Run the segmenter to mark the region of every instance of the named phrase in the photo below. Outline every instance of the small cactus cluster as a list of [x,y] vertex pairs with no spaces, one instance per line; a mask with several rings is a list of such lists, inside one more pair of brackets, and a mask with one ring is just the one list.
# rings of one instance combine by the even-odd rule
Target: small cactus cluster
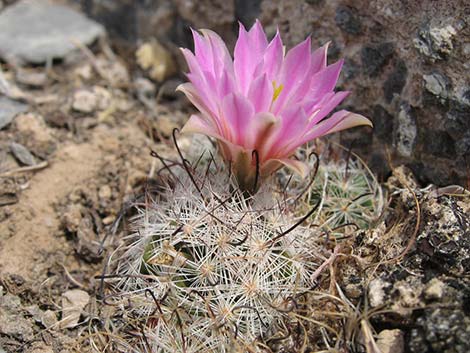
[[[264,183],[255,195],[251,195],[239,190],[225,167],[216,166],[213,160],[199,160],[199,167],[190,170],[182,167],[173,168],[171,180],[163,190],[146,196],[145,202],[136,205],[137,213],[132,220],[133,232],[123,239],[122,245],[109,260],[117,279],[112,284],[115,290],[114,296],[134,319],[144,323],[142,334],[146,347],[145,351],[158,352],[231,352],[260,351],[265,337],[279,328],[296,304],[296,298],[314,287],[322,265],[333,253],[324,246],[325,231],[333,232],[349,223],[365,229],[380,214],[383,207],[383,196],[379,184],[360,159],[352,158],[347,162],[330,162],[320,166],[312,182],[295,180],[288,186],[273,190],[274,183]],[[313,226],[301,224],[306,213],[312,213],[308,219]],[[281,171],[280,180],[287,180]]]
[[374,175],[367,166],[358,156],[351,154],[346,159],[321,161],[316,174],[309,190],[305,195],[307,205],[320,204],[315,214],[314,223],[327,232],[334,235],[342,234],[352,229],[369,229],[383,212],[385,203],[382,188]]
[[237,188],[223,168],[210,167],[203,172],[180,173],[170,186],[137,207],[138,213],[132,221],[135,231],[124,239],[123,246],[111,260],[118,278],[113,284],[121,300],[129,306],[130,314],[145,321],[145,339],[153,352],[225,352],[237,345],[250,345],[273,328],[294,305],[296,296],[310,290],[315,284],[315,271],[331,252],[318,244],[317,230],[296,226],[296,220],[286,210],[287,200],[277,197],[275,192],[263,186],[255,195],[248,196]]

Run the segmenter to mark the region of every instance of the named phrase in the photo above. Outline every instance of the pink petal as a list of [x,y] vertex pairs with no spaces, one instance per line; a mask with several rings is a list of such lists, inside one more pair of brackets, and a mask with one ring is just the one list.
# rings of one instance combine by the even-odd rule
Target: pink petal
[[202,101],[212,114],[216,114],[218,110],[218,103],[216,99],[216,86],[210,85],[208,84],[207,79],[214,83],[214,79],[210,77],[206,78],[204,72],[199,75],[189,73],[186,75],[194,87],[193,94],[199,97],[201,101]]
[[272,159],[267,162],[263,167],[262,174],[266,174],[268,175],[273,173],[283,165],[287,167],[299,175],[304,178],[308,175],[309,171],[309,166],[305,163],[297,160],[286,158],[280,159]]
[[232,74],[228,71],[224,70],[222,74],[222,76],[218,84],[218,89],[219,99],[223,99],[228,94],[233,92],[237,92],[236,84]]
[[209,124],[197,115],[192,115],[188,121],[184,126],[181,133],[194,133],[201,134],[215,138],[221,145],[223,151],[224,157],[228,160],[232,160],[243,148],[243,147],[235,145],[223,136],[210,124]]
[[281,117],[282,121],[282,131],[279,137],[279,142],[284,141],[286,144],[290,139],[302,136],[305,130],[305,127],[307,123],[307,117],[304,110],[301,106],[298,106],[283,112]]
[[345,110],[341,110],[332,115],[331,117],[321,122],[314,127],[307,133],[303,139],[303,142],[306,142],[322,136],[348,128],[363,125],[373,126],[370,120],[361,115],[350,112]]
[[224,136],[232,138],[228,138],[231,142],[244,146],[246,130],[248,127],[250,121],[253,117],[254,113],[254,108],[250,101],[242,95],[235,93],[231,93],[224,98],[222,104],[222,113],[223,119],[227,124],[227,128],[231,128],[231,131],[224,131]]
[[322,102],[315,108],[319,108],[318,114],[317,112],[314,117],[309,123],[308,129],[311,128],[329,114],[348,96],[350,92],[348,91],[341,91],[335,93],[329,98],[324,102]]
[[250,47],[254,50],[259,54],[265,51],[268,45],[268,41],[267,40],[266,35],[259,20],[257,19],[252,27],[248,33],[250,42]]
[[229,70],[229,72],[233,72],[233,65],[231,56],[227,48],[225,43],[218,34],[210,30],[206,29],[202,29],[201,31],[208,42],[211,49],[209,53],[212,53],[212,72],[214,72],[216,77],[220,77],[223,70]]
[[322,96],[327,93],[332,91],[336,85],[344,60],[342,59],[337,62],[333,64],[328,66],[324,69],[320,71],[311,78],[311,89],[309,93],[309,97],[318,97]]
[[311,63],[311,42],[310,37],[293,48],[288,52],[283,62],[281,70],[280,81],[275,83],[283,85],[283,90],[274,104],[273,111],[277,113],[282,107],[292,93],[304,80],[309,79],[308,74]]
[[177,87],[177,91],[179,91],[183,92],[186,96],[197,109],[204,115],[208,117],[212,117],[212,118],[214,125],[217,125],[210,108],[207,105],[198,93],[198,92],[195,88],[192,83],[186,83],[182,84]]
[[314,74],[321,70],[325,69],[327,64],[327,51],[330,44],[330,41],[323,46],[315,50],[312,54],[312,74]]
[[286,90],[289,91],[291,87],[293,87],[305,78],[305,75],[309,70],[311,63],[311,40],[309,36],[308,38],[287,52],[281,70],[281,82]]
[[251,73],[254,69],[254,66],[258,63],[254,63],[253,60],[254,59],[250,53],[250,49],[248,35],[243,25],[240,22],[239,36],[235,46],[234,53],[234,69],[236,78],[239,86],[241,90],[244,94],[247,91]]
[[262,112],[255,115],[251,121],[246,131],[246,135],[245,146],[249,149],[253,150],[256,149],[259,154],[260,160],[264,160],[270,145],[271,145],[274,132],[278,129],[279,125],[279,120],[273,114],[266,112]]
[[257,21],[248,33],[240,22],[239,37],[235,45],[234,56],[234,68],[235,74],[240,90],[243,94],[247,94],[250,82],[264,70],[264,66],[262,65],[264,53],[268,45],[265,33],[259,21]]
[[212,53],[212,49],[207,40],[198,33],[198,32],[191,28],[192,33],[194,42],[194,54],[199,64],[203,70],[207,70],[214,66],[212,58],[213,57]]
[[331,129],[328,132],[328,134],[340,131],[354,127],[363,125],[368,126],[372,128],[373,126],[372,122],[367,118],[359,114],[354,113],[350,112],[348,115]]
[[271,81],[275,81],[279,73],[284,58],[283,53],[283,46],[279,31],[277,31],[276,35],[269,44],[264,55],[264,69],[268,76]]
[[305,134],[307,122],[307,117],[302,107],[301,106],[297,106],[284,111],[281,116],[282,122],[281,127],[276,135],[270,155],[275,156],[290,156],[291,152],[291,148],[289,146],[296,143]]
[[213,125],[209,123],[197,115],[191,115],[190,119],[187,121],[182,130],[182,133],[197,133],[207,135],[218,139],[222,138]]
[[253,81],[250,86],[247,97],[253,104],[255,112],[265,112],[269,111],[273,96],[273,88],[272,84],[268,79],[266,74],[263,74]]
[[180,48],[181,51],[187,63],[189,70],[189,72],[198,75],[202,74],[202,70],[198,61],[193,53],[188,49],[184,48]]

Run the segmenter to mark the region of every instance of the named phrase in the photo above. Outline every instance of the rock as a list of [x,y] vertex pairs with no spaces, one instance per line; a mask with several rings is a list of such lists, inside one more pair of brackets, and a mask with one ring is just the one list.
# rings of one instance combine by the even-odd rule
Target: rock
[[443,27],[434,27],[421,29],[418,33],[418,37],[413,40],[414,45],[420,53],[434,60],[441,60],[446,58],[453,50],[453,44],[452,42],[453,38],[457,33],[455,29],[451,24]]
[[68,205],[67,206],[66,210],[62,216],[62,224],[66,231],[71,233],[75,233],[78,229],[79,226],[82,219],[82,210],[81,212],[82,205],[73,203]]
[[110,199],[112,195],[112,190],[110,186],[108,185],[103,185],[103,186],[99,188],[98,195],[100,199],[105,200],[105,201]]
[[136,78],[134,81],[134,86],[137,94],[137,98],[145,104],[155,104],[156,87],[155,86],[151,81],[145,78]]
[[424,295],[426,299],[431,300],[437,300],[442,299],[444,293],[445,285],[443,282],[436,278],[433,278],[427,285],[424,291]]
[[470,334],[470,319],[462,309],[430,308],[424,310],[423,316],[417,318],[416,323],[411,330],[409,339],[407,343],[409,352],[414,353],[431,352],[454,353],[466,353],[470,352],[470,342],[468,338]]
[[463,102],[463,100],[459,101],[454,99],[449,100],[450,109],[448,110],[444,124],[445,129],[455,138],[462,138],[466,131],[470,131],[470,119],[468,118],[470,115],[470,105]]
[[211,28],[227,26],[231,26],[235,19],[235,1],[211,0],[173,0],[180,16],[188,21],[196,27],[194,28]]
[[386,296],[385,289],[391,287],[390,283],[386,282],[379,278],[376,278],[369,283],[368,293],[369,303],[372,307],[377,307],[383,305],[385,302]]
[[425,82],[425,89],[432,94],[440,99],[443,104],[450,95],[449,91],[450,91],[451,87],[449,79],[443,75],[439,73],[434,73],[429,75],[424,75],[423,78]]
[[102,87],[98,86],[94,86],[92,90],[81,89],[75,92],[73,99],[72,108],[79,112],[86,113],[90,113],[96,110],[104,110],[108,108],[111,103],[111,95],[108,90]]
[[46,311],[42,313],[41,321],[42,325],[46,328],[50,328],[55,326],[56,325],[58,321],[57,318],[56,313],[50,310],[46,310]]
[[26,147],[18,143],[14,142],[10,144],[10,149],[12,153],[18,161],[25,165],[30,166],[34,165],[36,164],[36,160]]
[[416,119],[409,105],[406,104],[402,104],[399,114],[398,113],[397,127],[395,132],[394,141],[397,151],[401,156],[410,157],[413,153],[416,141],[417,132]]
[[76,231],[76,240],[74,246],[76,252],[82,260],[91,263],[96,263],[102,260],[103,254],[100,252],[101,248],[101,244],[98,236],[95,231],[95,225],[91,216],[89,215],[84,215],[80,220],[79,224]]
[[377,338],[377,345],[379,348],[381,353],[400,353],[404,352],[404,334],[401,330],[397,329],[391,330],[382,330],[379,334]]
[[47,83],[48,79],[46,72],[40,71],[41,72],[35,71],[22,69],[17,72],[16,77],[17,82],[33,87],[41,87],[45,85]]
[[393,139],[393,135],[392,133],[394,125],[394,120],[392,115],[388,113],[386,109],[380,105],[376,105],[373,109],[373,113],[371,117],[374,127],[373,131],[375,136],[376,136],[381,140],[387,143],[392,143]]
[[345,6],[341,6],[336,9],[335,19],[336,25],[342,30],[347,33],[355,35],[361,33],[362,29],[361,23],[359,19],[354,10],[349,7]]
[[60,328],[72,328],[77,326],[80,317],[86,305],[89,303],[90,297],[88,293],[82,290],[74,289],[75,290],[70,290],[62,294],[62,318],[60,322]]
[[56,146],[52,132],[40,115],[29,113],[27,114],[20,114],[15,119],[15,125],[18,132],[18,140],[21,136],[21,142],[30,148],[34,150],[35,155],[40,157],[45,158],[54,151]]
[[89,113],[93,112],[96,108],[97,104],[97,99],[96,95],[91,92],[87,90],[82,90],[76,91],[73,97],[73,99],[72,108],[78,112]]
[[117,86],[125,86],[129,83],[130,79],[128,70],[125,65],[116,58],[115,60],[105,60],[102,58],[98,58],[96,61],[96,65],[99,70],[99,72],[103,75],[105,79],[112,83],[112,85]]
[[24,318],[21,312],[21,301],[19,297],[9,294],[0,297],[0,335],[12,336],[20,340],[25,341],[32,339],[33,335],[32,322]]
[[459,139],[456,143],[455,148],[456,146],[456,153],[460,156],[468,156],[470,153],[470,133],[468,130],[467,132],[463,138]]
[[0,56],[8,61],[42,63],[54,58],[63,58],[69,53],[76,49],[75,41],[82,45],[89,45],[98,37],[104,34],[104,29],[100,24],[88,19],[78,12],[66,6],[51,3],[45,0],[22,0],[8,7],[0,13]]
[[79,66],[74,69],[74,73],[81,78],[86,81],[91,79],[93,74],[93,69],[90,63],[85,63]]
[[260,8],[262,0],[235,0],[235,17],[241,21],[246,27],[251,27],[251,26],[259,16],[260,12]]
[[141,68],[148,71],[150,77],[158,82],[163,82],[167,78],[176,72],[176,67],[174,63],[174,60],[170,52],[154,38],[152,41],[142,44],[136,52],[136,58],[138,63]]
[[388,77],[384,83],[383,88],[385,98],[388,103],[391,102],[395,94],[400,95],[406,83],[407,75],[408,71],[404,61],[400,60],[396,64],[393,71]]
[[364,73],[371,76],[377,76],[381,70],[391,57],[393,53],[394,48],[392,43],[382,43],[378,45],[369,45],[362,48],[361,53],[361,59]]
[[422,142],[423,151],[427,154],[439,157],[447,158],[451,158],[455,157],[455,143],[451,136],[446,131],[432,130],[426,130],[421,133],[422,136],[420,138]]
[[28,105],[23,103],[18,102],[4,96],[0,96],[0,129],[2,129],[11,123],[11,122],[15,117],[17,115],[24,112],[28,109]]
[[34,304],[30,306],[25,308],[32,317],[35,322],[41,322],[41,318],[43,314],[43,312],[39,307],[38,305]]
[[104,110],[108,109],[111,104],[112,96],[110,92],[106,89],[100,86],[94,86],[93,88],[93,92],[96,96],[97,108],[99,110]]

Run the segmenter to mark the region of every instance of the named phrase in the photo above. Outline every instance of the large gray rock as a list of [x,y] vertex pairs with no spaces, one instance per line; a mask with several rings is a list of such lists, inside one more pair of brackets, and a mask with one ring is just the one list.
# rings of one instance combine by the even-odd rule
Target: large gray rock
[[3,10],[0,14],[0,56],[7,61],[19,62],[42,63],[52,58],[62,58],[75,49],[75,42],[87,45],[93,42],[96,38],[104,33],[103,26],[91,20],[69,7],[53,4],[45,0],[22,0]]
[[24,112],[28,109],[28,105],[11,99],[4,96],[0,96],[0,129],[5,127],[10,124],[10,123],[14,118],[17,114]]

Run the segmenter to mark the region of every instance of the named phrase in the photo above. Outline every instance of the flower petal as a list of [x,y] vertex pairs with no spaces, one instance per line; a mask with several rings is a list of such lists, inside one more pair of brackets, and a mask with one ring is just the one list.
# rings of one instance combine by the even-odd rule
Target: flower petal
[[332,115],[331,117],[321,122],[314,127],[307,133],[303,139],[302,138],[303,143],[328,134],[352,127],[363,125],[372,126],[371,121],[365,117],[361,115],[350,112],[345,110],[341,110]]
[[207,135],[213,137],[217,139],[222,138],[215,128],[209,123],[197,115],[191,115],[190,119],[185,124],[182,129],[182,133],[197,133]]
[[336,132],[354,127],[363,125],[368,126],[372,128],[373,126],[372,122],[367,118],[359,114],[349,112],[349,114],[345,117],[337,124],[331,129],[328,132],[328,134]]
[[276,35],[269,44],[265,52],[264,57],[264,69],[268,76],[271,81],[276,81],[278,75],[283,62],[284,57],[283,52],[283,46],[279,31],[277,31]]
[[254,80],[251,84],[248,93],[247,97],[252,103],[256,112],[268,112],[273,98],[273,85],[268,79],[265,73]]
[[312,54],[312,62],[311,66],[312,68],[312,72],[310,73],[314,74],[326,68],[327,64],[327,51],[329,46],[331,42],[327,42],[325,45],[315,50]]
[[304,178],[308,175],[309,171],[309,166],[305,163],[297,160],[286,158],[281,159],[272,159],[263,166],[262,174],[268,175],[273,173],[283,165],[287,167],[299,175]]
[[[224,98],[222,102],[222,112],[223,120],[227,122],[227,128],[231,129],[228,131],[224,130],[223,135],[229,140],[234,142],[235,144],[244,145],[245,141],[245,135],[250,121],[253,117],[254,113],[254,108],[250,101],[240,94],[235,93],[231,93]],[[227,137],[231,135],[231,139]]]
[[224,42],[218,34],[210,30],[206,29],[201,29],[201,33],[203,33],[204,37],[210,45],[212,56],[212,71],[217,78],[220,77],[223,71],[228,70],[231,74],[233,71],[233,64],[231,56]]
[[250,124],[246,131],[246,148],[254,150],[255,148],[258,152],[260,160],[264,161],[272,143],[273,137],[276,131],[279,127],[279,120],[273,114],[266,112],[263,112],[256,114],[250,122]]
[[176,90],[179,91],[183,92],[186,96],[197,109],[206,116],[211,117],[214,119],[210,109],[198,93],[193,84],[188,82],[189,83],[184,83],[179,85]]
[[208,41],[195,30],[191,28],[192,33],[194,42],[194,55],[197,60],[198,64],[200,65],[203,70],[211,70],[213,67],[213,60],[212,49]]
[[308,96],[313,98],[322,96],[327,93],[332,91],[336,85],[344,60],[342,59],[337,62],[333,64],[328,66],[324,69],[315,74],[311,79],[311,88]]
[[311,41],[309,36],[307,39],[290,50],[287,54],[282,64],[279,82],[275,82],[280,86],[282,83],[283,88],[278,98],[273,105],[273,111],[276,115],[280,111],[288,99],[305,80],[311,80],[308,74],[311,63]]
[[249,88],[249,84],[252,80],[255,72],[262,61],[264,50],[266,49],[267,43],[264,33],[259,22],[258,21],[248,33],[240,22],[239,37],[236,43],[234,51],[234,70],[236,79],[241,92],[245,95]]
[[332,112],[349,94],[349,91],[341,91],[333,94],[324,102],[322,102],[315,107],[318,111],[310,122],[308,128],[310,129],[320,121],[326,116]]
[[249,35],[250,43],[250,47],[254,50],[259,54],[263,53],[266,49],[268,45],[268,41],[267,40],[266,35],[259,20],[257,19],[252,27],[248,33]]

